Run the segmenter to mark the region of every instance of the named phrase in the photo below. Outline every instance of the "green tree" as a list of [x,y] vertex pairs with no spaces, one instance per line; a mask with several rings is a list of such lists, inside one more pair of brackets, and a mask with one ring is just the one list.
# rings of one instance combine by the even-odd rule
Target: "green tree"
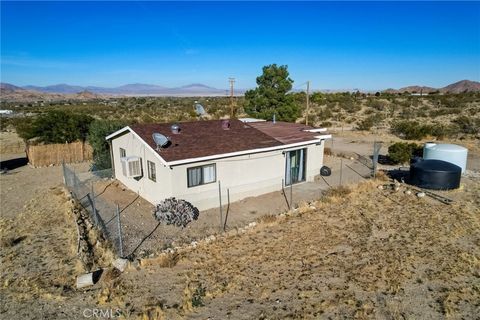
[[289,73],[286,66],[279,66],[272,64],[273,65],[264,66],[262,75],[256,78],[257,88],[250,90],[245,93],[245,104],[244,108],[245,112],[251,116],[268,120],[272,119],[274,114],[277,120],[288,121],[294,121],[300,116],[300,109],[293,96],[286,93],[292,89],[293,80],[289,77]]
[[93,118],[87,115],[58,110],[51,110],[41,115],[32,121],[26,121],[16,127],[19,136],[25,140],[36,138],[39,142],[50,143],[70,143],[78,140],[85,141],[90,123],[93,121]]
[[126,125],[120,121],[100,120],[95,120],[90,125],[88,137],[87,142],[92,146],[93,152],[93,159],[92,170],[101,170],[111,168],[110,152],[109,143],[105,139],[105,137],[114,132],[120,129]]
[[388,151],[388,158],[394,163],[399,163],[403,164],[407,162],[414,156],[422,156],[423,150],[421,146],[414,143],[397,142],[389,146]]

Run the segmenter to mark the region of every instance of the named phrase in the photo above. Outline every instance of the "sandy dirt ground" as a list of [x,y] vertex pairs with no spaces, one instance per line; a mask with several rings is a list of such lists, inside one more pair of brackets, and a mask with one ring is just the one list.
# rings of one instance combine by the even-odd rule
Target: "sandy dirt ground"
[[[51,187],[59,185],[63,183],[63,179],[61,166],[57,166],[38,168],[34,168],[26,164],[25,154],[5,154],[0,156],[2,163],[14,163],[5,174],[0,174],[0,197],[1,201],[0,216],[5,217],[12,217],[22,211],[26,203],[33,198]],[[89,167],[89,163],[71,164],[77,171],[86,171]]]
[[[216,236],[214,241],[200,241],[195,248],[182,249],[177,252],[133,261],[125,272],[118,276],[104,277],[94,286],[84,290],[75,289],[75,278],[84,272],[76,254],[76,229],[73,217],[67,213],[68,202],[60,187],[62,180],[60,167],[37,168],[21,165],[0,176],[1,217],[0,222],[0,319],[84,319],[95,310],[122,318],[157,319],[285,319],[341,318],[412,319],[475,319],[480,313],[480,180],[477,174],[462,178],[462,186],[459,190],[445,191],[443,195],[455,200],[455,204],[447,205],[426,197],[421,199],[401,191],[379,190],[372,181],[346,189],[335,188],[324,197],[303,183],[303,192],[321,200],[301,205],[293,213],[274,206],[285,204],[282,194],[278,194],[264,215],[244,203],[246,217],[256,220],[256,225],[246,231],[235,228],[234,219],[227,233]],[[133,214],[130,218],[151,227],[150,223]],[[79,173],[88,169],[88,163],[75,165]],[[2,162],[20,157],[16,155],[2,155]],[[143,207],[135,200],[128,208],[139,210]],[[345,151],[351,150],[352,143],[346,139]],[[326,181],[335,185],[338,175]],[[339,158],[331,157],[333,169]],[[360,150],[365,150],[370,143],[368,139]],[[152,219],[151,211],[140,211]],[[133,201],[125,198],[125,206]],[[172,236],[166,240],[182,238]],[[123,194],[116,188],[115,194]],[[160,233],[159,240],[166,238]],[[316,183],[326,185],[323,180]]]
[[67,214],[68,203],[60,187],[51,187],[37,193],[19,210],[14,217],[0,217],[1,242],[0,257],[2,262],[0,268],[0,293],[2,300],[0,307],[0,319],[51,319],[70,318],[63,311],[67,304],[70,311],[74,308],[76,298],[71,297],[75,294],[75,277],[83,272],[82,266],[76,255],[76,245],[77,235],[74,217]]
[[[341,184],[356,183],[363,180],[370,174],[370,169],[358,161],[327,156],[324,163],[332,169],[332,175],[327,177],[317,177],[315,182],[302,183],[293,186],[290,196],[290,187],[284,190],[255,197],[251,197],[226,205],[226,194],[223,198],[222,217],[224,223],[228,209],[227,223],[220,226],[220,212],[218,208],[202,211],[198,219],[183,229],[172,226],[158,225],[152,214],[155,207],[125,187],[117,181],[105,180],[98,180],[95,185],[96,203],[98,210],[111,234],[117,234],[117,226],[115,218],[115,204],[120,206],[124,255],[147,256],[160,251],[202,239],[208,236],[222,233],[224,225],[226,231],[245,226],[265,216],[276,215],[289,210],[289,203],[293,207],[318,199],[328,188],[337,186]],[[340,164],[343,168],[340,181]]]
[[[6,298],[0,310],[1,318],[58,319],[83,319],[86,309],[114,310],[126,318],[163,319],[281,319],[288,318],[309,319],[318,318],[437,319],[441,318],[474,319],[480,312],[480,199],[480,184],[478,180],[467,181],[458,195],[463,201],[449,206],[425,197],[421,199],[404,193],[377,189],[375,183],[368,182],[353,189],[333,189],[330,194],[310,207],[306,206],[286,215],[265,218],[244,233],[230,232],[209,243],[202,242],[196,247],[173,254],[134,263],[114,281],[102,281],[87,291],[72,289],[77,269],[74,259],[74,226],[63,213],[64,201],[58,190],[52,189],[32,201],[26,211],[6,225],[6,234],[27,237],[2,246],[2,296]],[[43,216],[43,223],[32,223],[31,217]]]

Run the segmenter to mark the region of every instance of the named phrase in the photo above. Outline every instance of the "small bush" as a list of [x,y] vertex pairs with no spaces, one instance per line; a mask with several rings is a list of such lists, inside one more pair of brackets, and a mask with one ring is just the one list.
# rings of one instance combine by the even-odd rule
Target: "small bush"
[[329,121],[325,121],[320,123],[320,127],[324,127],[327,128],[332,126],[332,123]]
[[419,140],[431,134],[432,132],[432,126],[424,124],[422,125],[415,121],[411,121],[405,120],[407,121],[400,121],[393,124],[391,129],[393,133],[402,138],[410,140]]
[[334,187],[328,190],[324,193],[324,196],[328,198],[329,197],[340,197],[342,198],[346,196],[352,192],[352,191],[349,187],[340,185],[341,186]]
[[206,295],[206,286],[205,288],[202,284],[198,284],[197,288],[196,288],[194,294],[193,292],[192,300],[191,302],[193,307],[199,307],[204,306],[204,302],[203,299]]
[[414,156],[421,156],[423,152],[423,148],[419,145],[412,143],[399,142],[393,144],[389,146],[388,151],[388,157],[391,161],[391,162],[396,164],[400,163],[402,164],[408,162]]
[[459,129],[460,132],[468,134],[476,134],[480,132],[480,118],[475,118],[464,116],[460,116],[453,120],[453,123],[457,125]]
[[357,129],[360,130],[367,131],[371,129],[375,124],[380,122],[382,120],[382,116],[379,114],[372,114],[364,119],[358,123]]

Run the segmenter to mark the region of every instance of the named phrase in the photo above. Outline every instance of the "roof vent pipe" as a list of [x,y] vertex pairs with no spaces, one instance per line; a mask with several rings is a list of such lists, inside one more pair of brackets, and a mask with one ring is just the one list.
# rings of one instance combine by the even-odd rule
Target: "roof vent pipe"
[[277,123],[276,122],[276,116],[274,112],[273,117],[273,124]]
[[180,130],[180,126],[177,124],[173,124],[171,127],[171,132],[174,134],[179,134],[181,129]]
[[222,128],[224,130],[229,130],[230,128],[230,121],[228,120],[222,120],[222,124],[221,122]]

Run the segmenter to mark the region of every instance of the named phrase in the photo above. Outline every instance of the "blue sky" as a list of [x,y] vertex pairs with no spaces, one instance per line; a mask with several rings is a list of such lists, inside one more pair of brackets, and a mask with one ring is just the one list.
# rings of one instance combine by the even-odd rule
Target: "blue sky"
[[239,88],[253,88],[262,66],[273,63],[288,65],[295,88],[310,80],[314,89],[337,89],[356,88],[372,90],[418,84],[440,87],[462,79],[480,80],[480,2],[243,2],[9,2],[1,1],[1,81],[21,85],[46,85],[60,83],[83,85],[114,86],[130,83],[149,83],[167,86],[177,86],[193,83],[202,83],[220,88],[228,87],[228,77],[235,77]]

